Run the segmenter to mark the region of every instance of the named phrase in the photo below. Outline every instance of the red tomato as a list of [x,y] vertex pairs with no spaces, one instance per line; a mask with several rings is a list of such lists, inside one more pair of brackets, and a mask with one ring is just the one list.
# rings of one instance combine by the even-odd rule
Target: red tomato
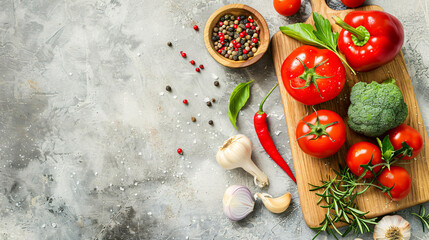
[[[346,163],[352,173],[359,177],[362,175],[365,170],[361,165],[368,164],[372,156],[372,165],[378,164],[382,162],[381,151],[378,146],[368,142],[360,142],[355,144],[348,150],[346,158]],[[369,171],[367,171],[363,178],[372,178],[373,174]],[[376,174],[380,170],[381,166],[379,166],[373,169]]]
[[[296,138],[298,139],[298,143],[301,149],[306,153],[314,157],[321,158],[326,158],[336,153],[343,145],[346,139],[346,130],[345,125],[341,117],[335,112],[328,110],[320,110],[307,116],[298,122],[296,133]],[[317,114],[319,117],[319,123],[317,119]],[[306,136],[305,135],[310,133],[310,135]],[[315,139],[318,135],[319,137]]]
[[[411,189],[411,179],[409,174],[404,168],[397,166],[391,166],[390,169],[385,168],[377,178],[378,180],[383,186],[390,187],[394,186],[392,190],[390,191],[393,201],[398,201],[406,197],[409,193]],[[386,197],[388,195],[385,193]]]
[[413,153],[411,157],[406,156],[402,158],[405,160],[409,160],[414,158],[419,154],[423,147],[423,139],[419,132],[413,128],[405,124],[402,124],[397,127],[388,131],[389,138],[395,150],[402,148],[402,142],[406,142],[409,146],[413,148]]
[[[319,49],[312,46],[304,45],[294,50],[286,59],[283,63],[281,70],[281,74],[284,86],[290,95],[295,99],[307,105],[313,105],[333,99],[340,93],[344,85],[346,78],[346,74],[345,69],[341,61],[335,53],[326,49]],[[318,89],[315,87],[317,83]]]
[[360,6],[366,1],[364,0],[341,0],[342,3],[346,6],[351,8],[355,8]]
[[284,16],[289,16],[293,15],[299,11],[301,4],[301,0],[274,0],[273,2],[275,10],[280,14]]

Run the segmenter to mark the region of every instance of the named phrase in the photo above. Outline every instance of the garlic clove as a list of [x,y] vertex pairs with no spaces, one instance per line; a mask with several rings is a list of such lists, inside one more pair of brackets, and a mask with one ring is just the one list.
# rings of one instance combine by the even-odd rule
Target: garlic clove
[[256,193],[255,195],[255,199],[260,198],[262,201],[264,205],[270,212],[275,213],[281,213],[285,211],[289,206],[291,201],[291,194],[287,193],[281,196],[276,198],[271,198],[273,197],[268,194],[264,193]]
[[223,199],[223,210],[225,215],[231,220],[236,221],[240,220],[244,218],[252,212],[254,208],[254,201],[252,195],[250,191],[247,187],[243,186],[236,185],[232,185],[225,191]]
[[252,160],[251,157],[253,147],[252,143],[249,138],[244,135],[240,134],[239,135],[233,136],[224,142],[223,146],[220,147],[216,155],[216,159],[220,166],[228,170],[238,168],[242,168],[249,173],[255,178],[255,184],[262,188],[269,185],[268,179],[266,175],[258,168]]
[[411,236],[410,225],[408,221],[398,215],[393,215],[391,216],[386,216],[381,219],[377,224],[374,229],[374,235],[373,233],[374,240],[409,240]]

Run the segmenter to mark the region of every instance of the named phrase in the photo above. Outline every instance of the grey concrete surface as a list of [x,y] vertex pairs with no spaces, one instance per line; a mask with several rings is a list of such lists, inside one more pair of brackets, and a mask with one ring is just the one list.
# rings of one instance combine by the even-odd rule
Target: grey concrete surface
[[[259,144],[253,129],[252,118],[261,99],[277,80],[269,51],[256,65],[238,70],[224,68],[212,59],[204,47],[202,30],[208,17],[219,7],[237,1],[223,0],[96,0],[0,0],[0,215],[0,239],[311,239],[315,232],[307,227],[303,219],[296,188],[287,175],[270,160]],[[290,191],[294,201],[285,213],[277,215],[269,213],[258,202],[253,213],[241,222],[230,222],[222,213],[222,195],[227,186],[234,184],[247,185],[253,193],[257,191],[250,176],[242,170],[226,171],[218,166],[215,159],[217,148],[224,140],[239,132],[250,137],[254,144],[253,159],[269,177],[271,185],[266,191],[276,196]],[[402,20],[407,38],[402,50],[427,128],[429,121],[429,4],[427,0],[373,0],[366,3],[377,4]],[[281,154],[292,165],[289,142],[279,92],[275,91],[264,107],[268,113],[271,132]],[[272,36],[283,25],[305,20],[311,13],[309,0],[303,0],[299,15],[288,18],[278,16],[270,1],[241,1],[255,8],[266,18]],[[229,95],[236,84],[254,79],[249,102],[238,117],[239,131],[235,130],[228,121],[227,110]],[[419,211],[417,206],[397,212],[411,222],[413,239],[429,239],[428,233],[423,233],[419,221],[409,213]],[[192,58],[206,68],[197,74],[189,63]],[[328,5],[337,9],[344,8],[338,0],[330,0]],[[210,108],[205,105],[205,98],[215,98],[216,102]],[[189,55],[186,61],[179,56],[181,49]],[[183,157],[175,152],[178,146],[184,150]],[[201,30],[196,33],[191,27],[197,23]],[[167,84],[174,90],[170,93],[164,90]],[[186,98],[190,103],[186,106],[180,102]],[[221,87],[212,86],[216,78]],[[190,120],[192,115],[198,119],[194,124]],[[207,125],[208,120],[214,120],[214,126]],[[174,44],[172,48],[167,47],[168,40]],[[333,238],[322,234],[319,239]],[[361,238],[370,239],[369,233]]]

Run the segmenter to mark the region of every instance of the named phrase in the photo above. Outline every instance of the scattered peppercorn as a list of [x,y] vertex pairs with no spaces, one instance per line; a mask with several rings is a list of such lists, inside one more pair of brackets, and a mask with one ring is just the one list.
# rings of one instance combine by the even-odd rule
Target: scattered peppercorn
[[167,42],[167,45],[170,47],[172,47],[172,43],[171,42]]
[[208,105],[206,106],[210,106],[209,107],[213,104],[209,101],[205,103]]
[[200,65],[199,66],[200,69],[204,69],[204,67],[202,64]]
[[187,99],[184,99],[183,102],[183,104],[188,104],[188,103]]
[[199,29],[197,25],[194,25],[193,27],[195,31],[198,31]]
[[219,86],[219,82],[218,81],[214,81],[214,86]]
[[195,69],[196,72],[200,72],[200,69],[198,68]]
[[181,52],[181,56],[184,58],[186,58],[187,55],[185,54],[187,53]]
[[177,151],[178,154],[182,154],[183,152],[184,151],[180,148],[178,148]]
[[214,104],[216,102],[215,98],[212,98],[211,100]]
[[209,125],[213,125],[213,122],[214,121],[210,120],[208,121]]
[[191,117],[191,121],[194,122],[196,122],[196,118],[195,117]]
[[166,87],[166,91],[171,92],[172,89],[171,88],[168,84]]
[[195,65],[195,61],[193,60],[192,60],[189,62],[193,65]]

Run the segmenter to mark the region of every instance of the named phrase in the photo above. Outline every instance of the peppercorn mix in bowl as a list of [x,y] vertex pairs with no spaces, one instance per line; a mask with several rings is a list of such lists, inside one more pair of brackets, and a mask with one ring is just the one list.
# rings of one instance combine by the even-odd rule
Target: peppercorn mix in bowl
[[254,9],[246,5],[240,4],[231,4],[220,8],[211,15],[206,24],[204,34],[205,45],[212,57],[221,64],[227,67],[236,68],[246,67],[258,61],[264,54],[268,48],[269,42],[269,32],[267,24],[261,14]]

